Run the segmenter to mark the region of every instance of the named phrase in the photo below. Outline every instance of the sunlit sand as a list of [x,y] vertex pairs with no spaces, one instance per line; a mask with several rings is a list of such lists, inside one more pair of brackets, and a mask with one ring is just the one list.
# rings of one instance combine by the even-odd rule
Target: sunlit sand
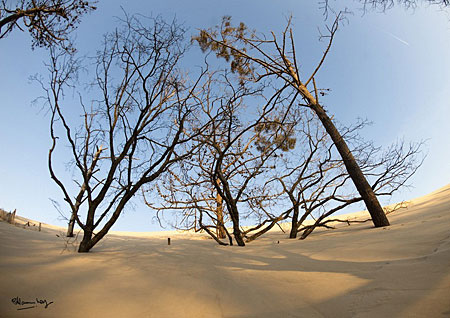
[[[290,239],[278,229],[243,247],[222,247],[203,234],[175,232],[137,233],[112,232],[86,255],[74,252],[76,244],[66,244],[62,228],[43,224],[41,233],[33,226],[24,228],[0,222],[0,317],[243,317],[450,317],[450,184],[426,196],[410,201],[407,209],[401,209],[389,215],[392,226],[384,228],[373,228],[370,222],[350,225],[339,224],[335,230],[318,230],[303,241]],[[367,213],[359,212],[345,217],[367,219]],[[171,237],[171,246],[167,244],[167,237]],[[23,224],[27,220],[16,218]]]

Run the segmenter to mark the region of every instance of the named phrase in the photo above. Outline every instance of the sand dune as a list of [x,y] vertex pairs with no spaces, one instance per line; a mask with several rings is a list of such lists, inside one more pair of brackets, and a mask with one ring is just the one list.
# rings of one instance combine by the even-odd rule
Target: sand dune
[[[390,215],[391,227],[374,229],[370,224],[340,225],[338,229],[317,231],[305,241],[290,240],[280,231],[275,231],[243,248],[219,246],[205,236],[172,232],[148,233],[111,233],[88,254],[76,254],[70,244],[66,250],[64,239],[56,236],[58,228],[44,225],[41,233],[0,222],[0,317],[243,317],[450,317],[450,184],[424,197],[411,201],[408,207]],[[27,301],[36,302],[37,297],[43,304],[20,304]],[[346,217],[368,217],[361,212]],[[167,245],[167,236],[172,238],[172,245]]]

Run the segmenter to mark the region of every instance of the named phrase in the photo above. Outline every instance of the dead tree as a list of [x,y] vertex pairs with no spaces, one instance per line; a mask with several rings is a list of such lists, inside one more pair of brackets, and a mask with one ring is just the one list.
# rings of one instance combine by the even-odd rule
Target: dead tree
[[25,0],[11,1],[15,4],[7,3],[10,1],[0,0],[0,39],[4,38],[10,34],[16,28],[24,32],[27,28],[32,38],[32,47],[49,47],[55,45],[65,48],[67,50],[72,49],[68,40],[68,36],[77,26],[80,21],[82,16],[96,9],[92,4],[97,1],[67,0]]
[[[390,0],[359,0],[363,5],[363,10],[365,11],[371,9],[375,10],[379,10],[383,12],[394,7],[395,2],[403,6],[407,9],[415,9],[418,5],[419,2],[427,3],[433,5],[437,5],[443,8],[450,5],[450,0],[424,0],[420,1],[416,0],[396,0],[398,1]],[[326,0],[326,4],[328,5],[329,0]]]
[[[171,217],[175,220],[169,225],[180,230],[206,231],[220,244],[225,244],[219,240],[229,238],[232,245],[232,239],[225,226],[229,219],[224,210],[223,200],[220,194],[216,191],[211,179],[209,171],[213,158],[213,152],[202,142],[202,138],[199,134],[194,140],[198,150],[185,160],[179,162],[171,167],[161,180],[160,184],[156,185],[157,197],[152,199],[151,193],[144,192],[144,201],[148,206],[157,211],[157,219],[162,226],[163,213],[171,209]],[[217,82],[214,78],[216,74],[210,73],[201,90],[201,94],[196,96],[201,108],[195,115],[194,119],[186,125],[187,134],[196,133],[200,122],[207,122],[205,134],[214,136],[219,143],[224,142],[224,136],[213,133],[213,128],[217,115],[212,114],[211,110],[216,104],[220,103],[221,97],[215,96],[212,87]],[[221,183],[217,178],[216,182]]]
[[328,30],[328,44],[314,71],[307,77],[302,77],[298,66],[293,34],[289,22],[279,38],[273,33],[267,37],[248,30],[243,22],[238,26],[231,26],[231,17],[224,17],[221,25],[211,29],[204,29],[200,31],[199,35],[193,38],[200,46],[202,50],[215,52],[216,56],[230,62],[231,70],[238,74],[242,84],[250,82],[258,82],[267,78],[274,78],[281,81],[281,86],[287,85],[301,96],[303,102],[298,103],[311,110],[317,117],[327,132],[340,155],[348,173],[360,195],[363,199],[376,227],[388,226],[389,222],[378,200],[345,140],[323,106],[319,103],[319,93],[321,93],[316,84],[315,77],[323,64],[330,49],[342,17],[339,13],[332,26]]
[[[197,82],[190,82],[178,67],[186,49],[183,28],[175,22],[167,23],[160,18],[140,20],[132,16],[124,19],[122,28],[105,36],[103,46],[97,53],[94,81],[86,95],[93,94],[90,106],[86,105],[80,92],[79,105],[83,116],[80,124],[73,115],[74,106],[68,108],[71,101],[65,102],[64,91],[74,79],[78,65],[73,57],[64,52],[51,48],[50,75],[49,86],[41,82],[47,94],[46,98],[52,112],[50,127],[52,142],[48,157],[48,163],[51,176],[61,190],[74,218],[83,231],[83,237],[78,252],[87,252],[105,236],[141,188],[156,181],[171,165],[188,157],[195,147],[181,147],[196,135],[188,136],[184,133],[184,126],[196,108],[195,94]],[[73,187],[57,174],[54,164],[58,140],[64,136],[72,158],[74,180],[76,192],[70,191]],[[68,115],[69,108],[72,113]]]
[[[296,238],[298,233],[302,233],[301,239],[304,239],[318,227],[328,227],[331,221],[329,217],[347,207],[363,200],[357,192],[352,191],[349,185],[350,179],[341,160],[333,151],[333,144],[327,134],[318,124],[316,119],[310,117],[306,112],[301,115],[302,120],[297,126],[297,147],[294,154],[287,154],[284,163],[283,174],[272,181],[279,182],[292,207],[292,217],[290,238]],[[378,196],[390,196],[401,187],[405,186],[406,182],[416,171],[421,164],[420,156],[421,143],[411,144],[407,147],[404,142],[399,142],[389,147],[385,151],[369,142],[365,142],[360,136],[359,132],[368,122],[361,121],[351,128],[340,127],[341,131],[359,160],[359,165],[368,179],[374,192]],[[314,219],[313,225],[303,225],[308,218]],[[298,160],[298,155],[303,156],[300,164],[295,164]]]
[[[385,151],[370,145],[370,158],[366,158],[360,165],[366,175],[372,180],[371,186],[377,197],[386,196],[390,196],[399,189],[407,185],[407,181],[417,170],[420,166],[423,160],[418,159],[421,151],[421,143],[407,145],[403,142],[399,142],[392,145]],[[315,210],[317,212],[312,225],[304,226],[301,222],[297,222],[297,232],[302,234],[300,239],[304,239],[314,231],[318,227],[332,228],[328,223],[335,222],[345,222],[349,224],[356,221],[350,221],[335,219],[330,219],[331,216],[344,208],[358,202],[362,202],[362,197],[357,193],[346,193],[346,174],[341,174],[341,182],[331,185],[326,182],[324,188],[329,188],[328,191],[321,192],[322,198],[317,195],[306,197],[302,195],[303,202],[302,203],[306,214],[312,215]],[[392,210],[384,212],[387,214],[394,211]],[[398,208],[404,207],[399,205]]]
[[[273,92],[271,88],[261,85],[252,89],[231,83],[226,73],[218,76],[223,80],[208,81],[217,87],[203,90],[204,96],[198,96],[202,111],[198,113],[196,119],[203,118],[208,122],[206,127],[195,139],[198,150],[192,157],[174,166],[167,178],[159,188],[159,194],[163,201],[160,205],[149,204],[160,211],[171,210],[181,211],[179,221],[186,229],[193,228],[204,230],[221,245],[233,245],[233,237],[238,246],[244,246],[246,241],[250,241],[265,233],[289,215],[289,211],[271,211],[278,193],[272,193],[269,187],[263,187],[264,182],[275,170],[276,153],[284,147],[289,147],[288,142],[293,142],[288,138],[279,138],[283,135],[279,130],[289,124],[280,114],[287,112],[283,108],[290,108],[295,98],[290,94],[286,94],[284,89]],[[280,128],[265,136],[266,144],[258,146],[262,127],[274,124]],[[245,230],[240,223],[247,219],[256,220],[257,226]],[[217,195],[223,200],[222,214],[217,213]],[[223,242],[217,234],[221,228],[225,233],[229,242]],[[265,88],[274,94],[268,98],[264,98]],[[231,228],[231,234],[226,225],[228,220]],[[276,142],[267,142],[276,138]]]
[[[358,0],[357,2],[361,3],[363,7],[355,7],[365,13],[369,11],[374,11],[385,12],[391,9],[395,6],[395,3],[405,8],[405,10],[415,10],[421,2],[431,5],[436,5],[442,9],[447,9],[450,5],[450,0],[398,0]],[[336,1],[328,0],[320,0],[319,3],[321,9],[323,10],[325,18],[328,18],[329,13],[334,13],[333,5]]]

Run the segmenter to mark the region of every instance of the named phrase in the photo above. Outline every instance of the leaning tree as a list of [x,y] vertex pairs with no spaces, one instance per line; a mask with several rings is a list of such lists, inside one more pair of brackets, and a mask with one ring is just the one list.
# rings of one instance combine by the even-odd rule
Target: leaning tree
[[[48,66],[50,73],[49,83],[41,82],[47,94],[46,99],[51,108],[51,119],[50,128],[52,143],[48,157],[48,163],[51,176],[62,192],[64,199],[70,208],[72,217],[82,229],[84,235],[77,251],[86,253],[105,236],[142,187],[153,182],[173,164],[189,156],[195,147],[181,147],[196,135],[187,136],[184,132],[185,124],[194,112],[197,102],[194,98],[197,85],[202,77],[202,71],[196,82],[190,82],[178,66],[187,48],[184,39],[185,30],[175,21],[168,23],[159,18],[148,19],[131,16],[124,19],[122,27],[105,36],[103,45],[96,55],[94,80],[85,95],[80,94],[78,104],[81,111],[81,123],[77,122],[72,99],[65,98],[64,90],[73,85],[79,64],[73,57],[62,50],[51,49],[51,60]],[[73,164],[73,183],[69,184],[57,171],[55,164],[57,153],[57,145],[63,137]],[[85,103],[85,96],[91,94],[92,99]]]
[[330,116],[319,100],[320,91],[317,86],[315,78],[325,60],[333,42],[342,15],[338,14],[332,26],[328,28],[328,44],[325,50],[313,72],[307,76],[302,76],[298,64],[298,58],[296,54],[295,43],[290,20],[279,38],[273,32],[268,36],[260,35],[254,31],[248,30],[245,24],[241,23],[237,26],[232,26],[230,17],[224,17],[221,24],[213,28],[200,30],[199,34],[193,38],[200,46],[203,51],[213,51],[218,58],[223,58],[230,63],[231,70],[238,75],[243,85],[247,82],[258,82],[266,78],[275,78],[281,81],[281,86],[287,85],[301,96],[302,101],[299,101],[299,105],[310,109],[317,117],[327,132],[340,155],[348,173],[361,197],[364,201],[376,227],[388,226],[389,222],[372,188],[363,173],[349,147]]
[[[300,233],[303,240],[318,227],[330,227],[329,223],[342,221],[336,218],[329,218],[334,214],[349,206],[362,201],[362,197],[350,187],[351,181],[339,156],[334,150],[333,143],[316,118],[304,110],[300,111],[295,128],[296,148],[292,151],[285,153],[283,160],[279,160],[278,169],[282,172],[266,183],[279,185],[284,196],[290,204],[291,210],[291,227],[289,237],[294,239]],[[411,176],[415,173],[422,162],[420,155],[422,143],[413,143],[406,145],[404,141],[400,141],[384,149],[364,140],[361,136],[360,131],[368,122],[360,120],[356,125],[349,127],[340,127],[341,132],[358,159],[358,163],[370,183],[373,190],[377,196],[389,196],[405,185]],[[309,219],[314,220],[309,226],[304,223]],[[358,221],[344,221],[349,223]]]

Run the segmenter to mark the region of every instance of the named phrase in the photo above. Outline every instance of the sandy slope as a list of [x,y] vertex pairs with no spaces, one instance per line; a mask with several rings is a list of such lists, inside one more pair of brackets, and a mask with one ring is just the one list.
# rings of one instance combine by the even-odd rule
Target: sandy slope
[[[277,317],[450,317],[450,184],[432,194],[412,201],[408,208],[390,215],[392,227],[375,229],[368,223],[340,227],[336,230],[316,232],[305,241],[289,240],[280,232],[275,232],[252,243],[244,248],[218,246],[211,240],[195,235],[168,233],[134,235],[130,233],[110,235],[90,253],[82,255],[64,249],[64,241],[56,236],[58,229],[46,227],[40,232],[20,228],[0,222],[0,317]],[[53,304],[24,310],[16,310],[27,306],[14,305],[11,300],[18,296],[23,301],[47,300]],[[167,236],[172,237],[172,245],[167,247]]]

